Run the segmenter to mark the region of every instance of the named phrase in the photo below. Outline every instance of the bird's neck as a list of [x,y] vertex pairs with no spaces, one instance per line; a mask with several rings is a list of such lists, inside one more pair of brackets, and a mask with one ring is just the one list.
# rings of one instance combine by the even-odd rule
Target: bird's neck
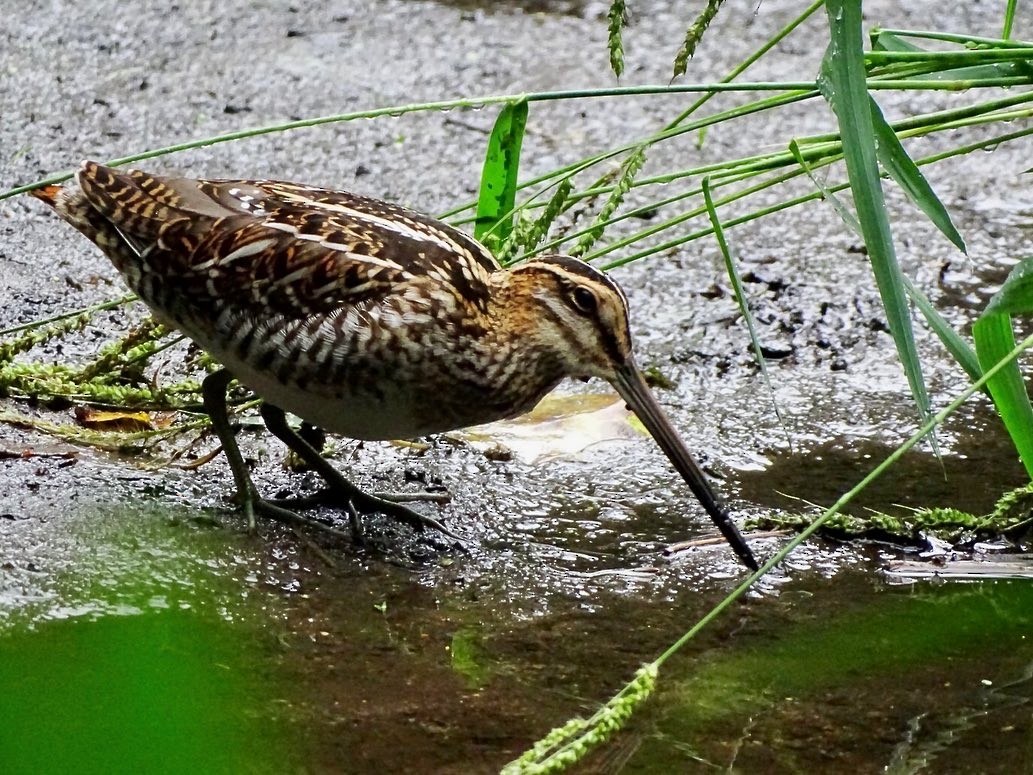
[[535,287],[517,273],[501,269],[490,277],[491,292],[485,315],[485,335],[482,344],[487,348],[494,372],[491,379],[503,400],[511,400],[522,405],[524,411],[532,407],[567,375],[563,360],[543,335],[542,305],[534,296]]

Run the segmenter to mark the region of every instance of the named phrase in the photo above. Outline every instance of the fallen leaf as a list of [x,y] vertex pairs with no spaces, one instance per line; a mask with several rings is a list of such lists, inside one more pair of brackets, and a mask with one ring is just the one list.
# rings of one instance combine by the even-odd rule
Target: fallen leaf
[[108,431],[135,431],[154,430],[159,427],[148,412],[140,411],[135,412],[119,410],[101,410],[86,406],[77,406],[74,411],[76,421],[82,426],[90,429]]

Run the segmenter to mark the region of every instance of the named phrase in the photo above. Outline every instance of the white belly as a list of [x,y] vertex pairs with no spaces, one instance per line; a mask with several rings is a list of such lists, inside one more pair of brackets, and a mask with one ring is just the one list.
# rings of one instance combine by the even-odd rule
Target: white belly
[[[340,332],[335,330],[333,320],[298,346],[297,330],[290,350],[296,358],[305,353],[295,369],[275,342],[276,329],[265,323],[242,349],[233,310],[228,310],[219,322],[220,336],[213,336],[199,325],[193,333],[185,324],[182,328],[240,381],[266,401],[332,433],[365,440],[409,439],[515,416],[531,409],[560,379],[563,373],[545,374],[531,382],[514,378],[499,385],[469,363],[478,359],[466,356],[467,370],[442,367],[454,348],[428,338],[415,358],[411,351],[381,347],[379,352],[366,353],[352,343],[352,349],[343,353]],[[519,362],[506,362],[513,376],[522,376]],[[236,340],[237,345],[219,346]],[[321,368],[336,363],[336,368]]]
[[402,391],[395,385],[382,385],[384,397],[361,394],[347,393],[341,398],[331,394],[304,393],[283,384],[267,373],[260,373],[231,358],[219,358],[239,380],[264,400],[325,430],[356,439],[375,440],[407,439],[454,428],[429,425],[416,406],[416,401],[409,391]]

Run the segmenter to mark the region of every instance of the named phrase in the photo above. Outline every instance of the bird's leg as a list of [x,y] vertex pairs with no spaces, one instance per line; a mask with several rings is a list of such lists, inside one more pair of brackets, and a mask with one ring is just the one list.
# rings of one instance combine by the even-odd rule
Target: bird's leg
[[205,377],[201,389],[204,408],[209,416],[213,428],[220,441],[231,469],[237,489],[237,495],[246,516],[249,530],[253,532],[255,528],[255,504],[259,499],[257,492],[236,441],[234,432],[229,423],[226,406],[226,396],[228,384],[234,378],[227,370],[222,369]]
[[[308,519],[259,496],[235,439],[235,434],[229,422],[226,406],[226,395],[228,384],[234,378],[227,370],[223,369],[206,377],[202,384],[202,394],[203,404],[228,460],[237,487],[237,495],[248,522],[248,529],[253,532],[256,528],[255,513],[282,522],[314,527],[341,537],[348,536],[318,521]],[[361,541],[361,533],[356,520],[352,519],[352,538]]]
[[[393,492],[373,491],[368,494],[381,499],[397,503],[431,502],[441,504],[449,503],[452,497],[447,491],[427,492]],[[303,421],[298,431],[290,430],[317,450],[321,449],[325,442],[325,432]],[[339,503],[340,496],[331,489],[326,489],[309,496],[290,500],[295,503],[306,504],[311,506],[332,504]],[[336,469],[327,465],[325,474],[333,477],[335,482],[341,476]],[[321,453],[320,458],[326,463]]]
[[[309,443],[288,426],[284,411],[264,401],[261,407],[261,414],[269,431],[299,456],[325,480],[329,487],[328,495],[334,499],[343,499],[348,506],[354,530],[358,513],[382,513],[405,522],[420,530],[430,527],[453,539],[462,540],[438,521],[423,515],[390,498],[363,492],[345,477]],[[293,506],[311,505],[328,502],[326,496],[316,496],[315,498],[282,501]]]

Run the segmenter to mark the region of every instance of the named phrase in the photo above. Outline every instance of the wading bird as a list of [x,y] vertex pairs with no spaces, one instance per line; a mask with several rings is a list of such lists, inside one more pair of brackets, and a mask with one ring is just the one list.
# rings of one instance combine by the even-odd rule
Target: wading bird
[[296,518],[282,503],[259,497],[227,419],[226,388],[234,377],[263,399],[262,415],[269,430],[316,470],[353,514],[378,512],[448,533],[438,522],[400,503],[360,491],[287,424],[285,409],[315,426],[356,439],[381,440],[415,437],[517,416],[530,410],[565,377],[605,379],[617,390],[670,459],[737,555],[750,569],[758,566],[746,542],[651,393],[633,357],[627,301],[618,285],[602,272],[575,258],[550,254],[505,269],[474,239],[432,218],[389,203],[344,192],[268,180],[200,180],[162,177],[85,162],[76,175],[78,187],[49,186],[33,192],[100,248],[159,321],[186,334],[225,367],[203,381],[203,402],[225,451],[250,526],[256,513],[278,518]]

